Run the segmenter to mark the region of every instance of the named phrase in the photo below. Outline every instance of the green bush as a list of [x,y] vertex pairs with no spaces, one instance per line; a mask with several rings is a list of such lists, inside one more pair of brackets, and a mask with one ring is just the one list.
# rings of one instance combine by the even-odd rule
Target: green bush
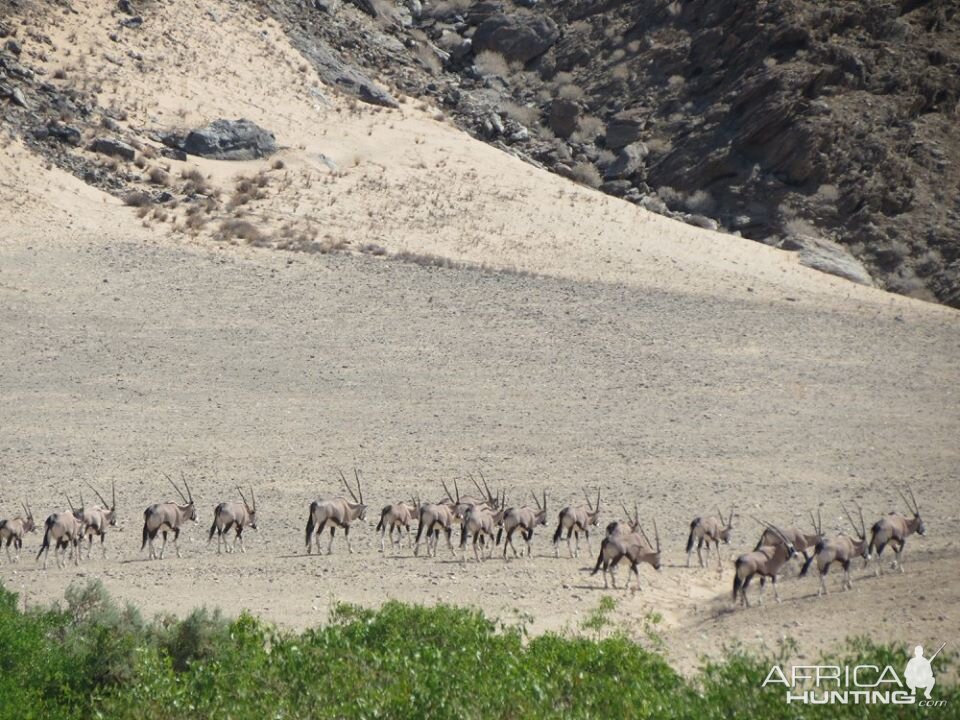
[[[202,608],[181,621],[166,615],[145,623],[134,607],[119,608],[98,583],[69,588],[66,608],[21,610],[16,596],[0,587],[0,706],[8,718],[128,718],[135,720],[195,718],[555,718],[657,717],[662,718],[898,717],[902,709],[892,706],[786,706],[781,688],[759,688],[773,661],[734,650],[725,661],[707,663],[693,681],[681,677],[656,653],[645,649],[610,622],[611,603],[604,604],[584,623],[591,636],[546,634],[529,638],[522,626],[495,623],[476,610],[442,605],[430,608],[390,602],[375,611],[350,605],[337,605],[327,625],[300,633],[284,632],[245,613],[231,622]],[[902,650],[858,640],[851,643],[844,660],[902,667],[907,658]],[[937,697],[954,706],[960,699],[956,688],[937,686]],[[938,659],[938,675],[951,658]]]

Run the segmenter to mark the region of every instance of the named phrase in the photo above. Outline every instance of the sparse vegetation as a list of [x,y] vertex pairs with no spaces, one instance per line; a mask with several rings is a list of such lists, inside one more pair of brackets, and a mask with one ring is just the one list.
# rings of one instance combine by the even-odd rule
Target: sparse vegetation
[[593,188],[599,187],[602,181],[602,179],[596,167],[592,164],[588,162],[581,162],[574,165],[571,169],[571,174],[576,181]]

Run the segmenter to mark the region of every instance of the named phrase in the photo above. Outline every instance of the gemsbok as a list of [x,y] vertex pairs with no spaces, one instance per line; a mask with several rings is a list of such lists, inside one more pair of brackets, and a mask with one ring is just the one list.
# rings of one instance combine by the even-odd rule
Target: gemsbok
[[45,520],[45,529],[41,547],[37,555],[37,561],[43,555],[43,569],[46,569],[48,556],[51,542],[54,542],[54,550],[57,566],[62,569],[65,565],[65,558],[69,546],[75,565],[79,565],[80,555],[79,544],[83,538],[84,526],[82,520],[82,507],[79,511],[73,505],[68,496],[68,503],[71,508],[70,512],[53,513]]
[[[555,557],[559,557],[559,544],[563,531],[567,531],[566,541],[570,557],[579,557],[580,533],[584,534],[587,544],[588,552],[592,553],[589,537],[589,527],[598,525],[600,508],[600,490],[598,489],[596,504],[592,504],[584,489],[584,494],[587,504],[574,507],[570,506],[564,507],[559,513],[557,527],[553,536],[553,541],[555,552]],[[576,550],[572,550],[570,542],[571,535],[575,535],[576,543]]]
[[[482,494],[478,497],[470,496],[459,496],[458,504],[464,512],[469,505],[484,506],[495,511],[502,507],[502,503],[499,492],[496,496],[491,492],[481,471],[480,476],[483,483],[483,488],[477,481],[471,473],[467,473],[469,478],[477,489]],[[456,486],[456,480],[454,482]]]
[[621,560],[626,558],[630,564],[624,590],[629,589],[631,572],[636,578],[636,589],[640,589],[640,579],[638,565],[642,562],[649,564],[658,572],[661,568],[661,546],[656,520],[653,521],[656,544],[652,544],[639,522],[638,516],[629,523],[630,528],[635,527],[637,531],[628,531],[627,527],[619,524],[614,527],[608,527],[608,534],[601,542],[599,555],[591,575],[595,575],[602,567],[604,580],[604,589],[608,588],[608,575],[615,590],[617,588],[614,570]]
[[753,550],[758,550],[765,545],[778,545],[781,541],[781,536],[786,538],[794,547],[796,552],[802,555],[804,559],[800,574],[802,578],[807,571],[815,546],[825,538],[822,528],[822,522],[819,507],[815,518],[811,510],[810,517],[815,533],[807,533],[796,527],[779,528],[775,531],[767,527],[762,534]]
[[761,588],[758,603],[762,603],[762,597],[767,577],[771,579],[776,601],[780,602],[777,586],[777,575],[785,563],[795,556],[796,551],[790,540],[774,526],[758,521],[763,524],[777,536],[779,541],[776,545],[763,545],[759,549],[740,555],[735,561],[735,570],[733,584],[733,600],[736,604],[738,594],[744,607],[750,607],[746,591],[754,576],[760,575]]
[[[171,478],[164,473],[164,475],[175,489],[183,501],[182,506],[174,501],[170,501],[150,505],[144,512],[144,520],[141,551],[149,544],[149,558],[162,560],[167,542],[169,532],[173,532],[173,541],[177,557],[182,558],[178,543],[178,539],[184,522],[197,520],[196,506],[189,487],[182,472],[181,478],[187,492],[186,496]],[[155,550],[154,539],[162,531],[163,542],[158,556]]]
[[912,513],[912,517],[908,518],[897,512],[891,512],[872,525],[869,546],[870,552],[876,552],[876,576],[882,575],[882,552],[888,544],[893,544],[895,555],[895,566],[902,572],[904,571],[901,558],[905,545],[906,538],[914,533],[924,537],[926,530],[925,525],[921,517],[919,508],[912,490],[908,486],[909,500],[899,488],[898,492]]
[[481,561],[477,543],[483,541],[489,546],[488,557],[492,555],[494,542],[494,533],[497,527],[502,525],[503,516],[505,512],[505,494],[503,500],[498,502],[499,508],[495,510],[485,504],[479,505],[470,504],[463,514],[460,547],[462,553],[461,558],[462,563],[466,564],[466,545],[468,537],[472,537],[473,550],[476,561]]
[[311,553],[312,544],[310,540],[315,539],[316,548],[319,555],[321,534],[326,526],[330,526],[330,537],[327,548],[327,554],[332,554],[332,544],[337,526],[343,529],[349,553],[353,552],[349,536],[351,523],[358,520],[364,521],[367,507],[363,502],[362,491],[358,470],[354,469],[357,493],[353,491],[342,471],[338,470],[339,475],[351,497],[353,502],[342,496],[326,500],[316,500],[311,503],[306,525],[305,538],[307,554]]
[[[227,553],[231,553],[239,540],[241,554],[246,552],[242,535],[245,526],[257,531],[257,511],[255,493],[251,485],[250,489],[252,504],[247,501],[239,485],[237,489],[242,501],[228,501],[219,503],[214,510],[214,518],[208,534],[208,545],[216,532],[218,541],[217,551],[220,555],[223,547]],[[222,537],[232,528],[236,531],[232,548],[226,538]]]
[[[8,561],[13,562],[19,562],[24,535],[37,529],[32,512],[27,503],[20,503],[25,515],[9,519],[0,520],[0,542],[4,543]],[[9,548],[12,543],[16,551],[15,559],[11,557]]]
[[700,567],[706,567],[702,553],[702,547],[706,543],[708,556],[711,542],[715,545],[718,561],[718,568],[722,568],[722,561],[720,549],[720,543],[729,544],[732,535],[734,511],[732,506],[728,518],[724,518],[719,508],[716,516],[697,516],[690,522],[690,530],[686,546],[687,560],[686,566],[689,567],[695,541]]
[[427,555],[436,556],[439,534],[441,530],[445,535],[447,544],[453,556],[456,557],[456,552],[451,540],[453,524],[461,517],[463,509],[460,503],[459,491],[455,483],[456,497],[451,496],[446,485],[442,483],[447,496],[447,500],[436,503],[421,504],[419,512],[419,523],[414,548],[414,556],[418,555],[421,539],[426,532],[425,538],[427,545]]
[[851,562],[858,556],[863,557],[865,566],[870,558],[870,549],[866,534],[865,524],[862,509],[856,504],[860,522],[858,526],[845,506],[841,506],[857,538],[842,534],[832,538],[823,540],[817,544],[814,554],[806,562],[801,575],[805,574],[810,564],[816,559],[820,577],[818,592],[818,597],[827,593],[826,577],[831,565],[837,563],[841,565],[844,573],[842,584],[842,589],[853,589],[850,571]]
[[503,557],[506,561],[508,545],[513,552],[514,557],[518,557],[518,552],[513,543],[513,537],[518,529],[526,545],[526,558],[532,557],[532,548],[531,541],[536,527],[547,525],[547,496],[544,490],[542,503],[532,492],[533,499],[536,505],[536,509],[526,506],[519,508],[512,507],[505,510],[501,527],[497,532],[496,544],[499,545],[505,532]]
[[106,557],[105,537],[108,527],[115,527],[117,523],[116,500],[115,484],[112,482],[112,503],[108,503],[96,489],[88,483],[88,485],[94,492],[103,505],[87,508],[84,504],[81,493],[82,516],[81,518],[84,525],[84,535],[88,541],[88,551],[87,558],[91,558],[93,539],[97,535],[100,539],[102,554]]
[[[408,547],[412,547],[411,531],[410,526],[414,518],[418,517],[421,504],[419,498],[415,498],[410,502],[398,502],[383,507],[376,529],[381,534],[380,545],[380,551],[385,553],[385,539],[388,534],[393,548],[399,549],[403,538],[403,534],[405,530],[408,543]],[[394,537],[394,530],[398,534],[395,541]]]

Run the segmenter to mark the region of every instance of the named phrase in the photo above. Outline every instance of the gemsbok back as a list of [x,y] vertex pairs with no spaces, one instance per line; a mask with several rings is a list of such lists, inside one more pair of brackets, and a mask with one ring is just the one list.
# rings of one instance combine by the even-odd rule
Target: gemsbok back
[[503,551],[503,559],[507,560],[507,548],[512,549],[514,557],[518,557],[518,552],[513,543],[513,536],[518,529],[526,545],[526,558],[532,557],[532,547],[531,542],[536,526],[546,526],[547,518],[547,496],[544,490],[542,503],[532,492],[533,499],[536,505],[536,509],[526,506],[519,508],[512,507],[507,509],[504,514],[502,524],[497,534],[496,542],[498,546],[505,532],[506,534]]
[[[380,518],[375,530],[381,534],[380,545],[380,551],[385,553],[385,539],[388,534],[392,548],[398,549],[402,542],[403,534],[405,530],[409,548],[413,546],[410,525],[414,518],[419,516],[419,511],[421,504],[419,498],[415,498],[410,502],[399,502],[382,507]],[[397,534],[396,541],[394,537],[395,530]]]
[[639,564],[644,561],[658,571],[661,569],[661,546],[656,520],[653,521],[656,544],[652,544],[639,522],[638,513],[629,524],[631,528],[635,527],[637,531],[629,531],[627,527],[621,524],[608,526],[608,534],[601,542],[600,550],[596,564],[590,575],[595,575],[602,567],[604,580],[604,588],[608,588],[607,576],[609,576],[615,590],[617,588],[614,570],[621,560],[626,558],[630,565],[624,590],[629,589],[631,572],[636,578],[636,589],[640,589]]
[[342,528],[345,536],[349,553],[353,552],[349,536],[350,524],[355,521],[364,519],[367,507],[363,502],[361,483],[359,479],[359,472],[356,468],[354,472],[358,492],[354,493],[342,471],[338,470],[341,480],[352,498],[352,502],[342,496],[327,500],[318,500],[311,503],[306,525],[305,538],[307,553],[311,553],[312,545],[311,541],[315,539],[318,555],[320,551],[320,538],[325,526],[330,525],[330,536],[326,554],[332,554],[332,545],[336,528]]
[[[592,504],[584,489],[584,494],[587,504],[574,507],[570,506],[564,507],[559,513],[557,527],[553,536],[553,541],[555,552],[555,557],[559,557],[559,544],[563,531],[567,531],[566,540],[570,557],[579,557],[580,532],[584,534],[587,544],[588,552],[592,552],[589,537],[589,528],[599,524],[600,490],[598,489],[596,504]],[[571,534],[575,536],[576,542],[576,551],[572,549],[570,543]]]
[[735,604],[739,596],[744,606],[749,607],[746,591],[754,576],[760,575],[761,580],[761,588],[758,602],[762,602],[762,596],[765,586],[766,579],[770,578],[773,586],[776,601],[780,602],[777,586],[777,575],[785,563],[795,556],[796,551],[791,541],[774,526],[757,520],[776,535],[779,541],[776,545],[763,545],[758,549],[748,553],[740,555],[735,561],[735,571],[733,583],[733,600]]
[[[208,534],[208,545],[216,532],[218,540],[217,553],[221,554],[223,548],[230,554],[235,548],[238,541],[241,553],[246,553],[242,535],[244,528],[249,526],[252,530],[257,530],[257,513],[255,493],[251,485],[250,489],[252,504],[248,503],[239,485],[237,489],[242,501],[228,501],[219,503],[214,510],[214,518]],[[232,548],[224,536],[233,527],[235,534]]]
[[[36,526],[32,512],[27,503],[20,503],[25,515],[9,519],[0,520],[0,542],[4,543],[7,557],[9,562],[19,562],[24,535],[35,530]],[[16,551],[15,559],[11,557],[9,548],[12,543]]]
[[800,529],[795,527],[779,528],[775,531],[768,527],[762,533],[754,550],[758,550],[765,545],[778,545],[781,541],[781,536],[786,538],[794,547],[796,552],[802,554],[804,560],[799,576],[804,576],[809,565],[809,561],[816,545],[826,537],[822,531],[822,521],[819,508],[818,507],[816,518],[810,510],[810,517],[815,533],[806,533]]
[[[108,503],[96,489],[88,483],[88,485],[94,492],[103,505],[88,508],[84,505],[81,510],[84,527],[84,535],[88,541],[88,550],[87,559],[91,557],[93,538],[99,535],[103,557],[106,557],[105,537],[108,527],[115,527],[117,523],[115,484],[112,483],[112,503]],[[83,505],[82,493],[81,495],[81,505]]]
[[[181,477],[187,493],[186,496],[171,478],[164,473],[164,475],[175,489],[183,501],[182,506],[173,501],[150,505],[144,512],[144,521],[141,551],[149,544],[149,558],[162,560],[167,542],[169,532],[173,532],[173,541],[177,557],[182,557],[178,544],[178,540],[182,525],[188,521],[197,521],[196,507],[190,489],[182,472]],[[154,541],[158,532],[162,532],[164,539],[158,556],[155,550]]]
[[876,551],[876,576],[882,574],[882,552],[888,544],[892,544],[895,552],[895,566],[902,572],[904,572],[901,558],[905,545],[906,538],[914,533],[924,537],[926,530],[925,525],[920,515],[920,510],[912,490],[908,487],[909,498],[898,488],[898,492],[912,513],[912,517],[908,518],[897,512],[891,512],[883,517],[872,526],[869,546],[871,553]]
[[702,547],[706,543],[708,556],[711,542],[715,545],[718,561],[718,568],[722,568],[722,560],[720,550],[720,543],[729,544],[732,534],[732,525],[735,508],[731,507],[728,519],[724,518],[719,508],[716,516],[696,517],[690,522],[690,530],[686,546],[687,560],[686,566],[689,567],[695,541],[700,567],[706,567],[702,553]]
[[51,542],[54,542],[54,549],[57,565],[60,569],[65,566],[65,558],[69,546],[75,565],[79,565],[80,555],[79,544],[83,538],[84,526],[82,520],[82,507],[79,511],[73,505],[68,496],[68,503],[71,508],[70,512],[53,513],[45,520],[45,529],[41,547],[37,555],[37,561],[43,555],[43,567],[45,571]]
[[817,544],[814,554],[806,561],[801,575],[805,574],[810,564],[816,559],[820,577],[818,592],[818,597],[827,593],[826,577],[831,565],[837,563],[841,565],[844,573],[842,584],[843,589],[852,589],[853,585],[850,575],[850,567],[852,560],[858,556],[864,557],[864,566],[869,561],[870,557],[869,543],[866,537],[866,532],[862,509],[856,504],[858,510],[860,523],[855,523],[853,518],[845,506],[841,506],[856,535],[856,539],[845,534],[841,534],[833,538],[823,540]]

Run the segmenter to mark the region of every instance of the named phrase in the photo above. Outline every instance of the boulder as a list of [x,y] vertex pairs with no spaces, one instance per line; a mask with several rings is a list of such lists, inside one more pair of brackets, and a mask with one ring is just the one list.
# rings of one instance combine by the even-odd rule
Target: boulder
[[778,245],[781,249],[799,252],[799,260],[803,265],[823,272],[841,277],[863,285],[873,286],[874,282],[864,265],[858,260],[844,247],[837,243],[823,238],[799,234],[789,236]]
[[135,159],[136,151],[133,147],[121,141],[114,138],[96,138],[91,144],[89,149],[95,152],[106,155],[119,157],[127,161],[132,161]]
[[554,21],[545,16],[513,17],[502,14],[495,14],[484,20],[477,28],[472,38],[474,51],[479,52],[487,50],[499,53],[508,61],[526,63],[547,51],[560,37],[559,29]]
[[605,137],[605,144],[608,149],[615,150],[631,144],[639,140],[644,126],[643,121],[638,117],[626,114],[621,114],[614,117],[607,125]]
[[46,125],[36,129],[33,134],[39,139],[52,138],[64,143],[72,145],[80,145],[82,138],[80,130],[75,127],[61,123],[56,121],[52,121]]
[[550,128],[557,136],[565,139],[568,138],[576,131],[580,113],[580,108],[575,102],[564,99],[556,99],[551,104],[548,122]]
[[223,160],[248,160],[266,157],[275,152],[277,147],[274,135],[248,120],[243,119],[233,120],[217,119],[205,127],[190,131],[184,139],[180,149],[192,155]]
[[629,177],[641,169],[648,152],[647,147],[640,141],[622,148],[617,156],[604,170],[604,179],[609,180],[615,180]]

